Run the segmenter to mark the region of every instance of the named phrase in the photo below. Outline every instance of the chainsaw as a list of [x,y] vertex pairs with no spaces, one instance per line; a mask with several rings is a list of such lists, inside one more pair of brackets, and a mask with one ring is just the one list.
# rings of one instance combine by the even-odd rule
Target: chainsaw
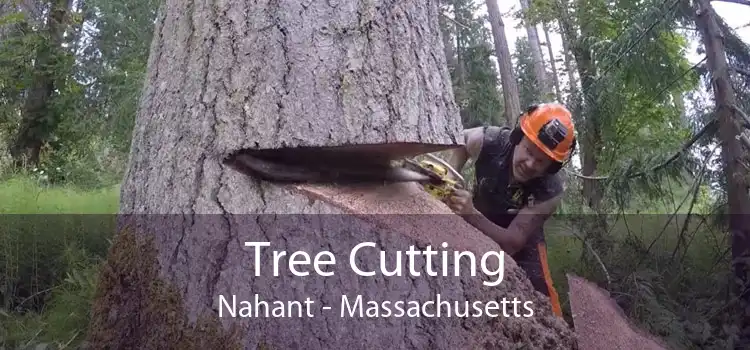
[[444,160],[432,154],[425,154],[425,159],[407,158],[396,160],[360,152],[349,152],[344,148],[301,147],[301,148],[256,150],[242,150],[231,155],[225,159],[224,163],[243,174],[271,182],[286,183],[337,184],[343,185],[358,184],[384,184],[396,182],[418,182],[431,195],[444,202],[457,189],[466,188],[464,177]]
[[412,159],[404,159],[403,163],[404,168],[426,175],[431,179],[428,181],[422,181],[423,188],[433,196],[444,202],[445,202],[452,193],[457,189],[463,189],[466,185],[463,176],[445,161],[432,154],[424,154],[431,159],[419,161]]

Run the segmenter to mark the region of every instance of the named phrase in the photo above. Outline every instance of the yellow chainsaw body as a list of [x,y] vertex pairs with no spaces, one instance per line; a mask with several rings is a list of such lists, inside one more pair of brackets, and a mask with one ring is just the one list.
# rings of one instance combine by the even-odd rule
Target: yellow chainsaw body
[[424,189],[433,196],[444,202],[448,199],[455,189],[459,187],[457,181],[449,177],[448,169],[436,162],[428,160],[423,160],[418,163],[421,167],[437,175],[442,179],[443,183],[439,185],[428,183],[423,184]]

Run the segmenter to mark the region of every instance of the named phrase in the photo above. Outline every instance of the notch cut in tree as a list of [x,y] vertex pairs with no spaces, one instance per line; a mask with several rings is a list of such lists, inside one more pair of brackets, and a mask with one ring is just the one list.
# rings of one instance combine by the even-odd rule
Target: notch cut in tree
[[[419,261],[415,268],[422,276],[364,277],[348,269],[350,249],[362,242],[377,242],[377,247],[363,250],[357,263],[367,270],[378,269],[380,249],[393,258],[393,251],[448,244],[450,250],[471,251],[478,255],[501,249],[412,182],[385,186],[335,187],[304,185],[282,185],[243,175],[222,162],[228,155],[249,150],[289,154],[291,148],[343,149],[365,157],[395,158],[458,146],[461,127],[443,54],[436,3],[419,1],[319,2],[277,1],[256,4],[235,0],[210,3],[185,0],[167,0],[160,11],[150,54],[145,88],[133,135],[130,163],[122,186],[120,223],[127,234],[118,234],[105,266],[94,306],[89,340],[94,348],[173,348],[204,348],[204,342],[250,348],[368,348],[372,346],[402,348],[509,348],[521,343],[548,349],[574,349],[574,339],[565,322],[552,314],[548,300],[534,290],[521,269],[509,258],[489,262],[489,268],[503,266],[504,281],[497,287],[483,286],[481,274],[472,277],[468,259],[458,263],[461,277],[433,277]],[[532,317],[340,317],[341,296],[381,301],[433,301],[438,293],[449,302],[518,300],[533,303]],[[269,318],[230,318],[219,297],[253,300],[255,294],[269,303],[314,300],[313,317]],[[336,254],[335,275],[295,276],[285,269],[276,277],[268,265],[274,261],[271,250],[315,252],[326,250]],[[243,242],[272,242],[259,258],[264,272],[255,276],[253,249]],[[436,271],[454,271],[454,265],[437,262]],[[390,270],[395,264],[392,258],[385,260]],[[195,334],[212,334],[210,340]]]

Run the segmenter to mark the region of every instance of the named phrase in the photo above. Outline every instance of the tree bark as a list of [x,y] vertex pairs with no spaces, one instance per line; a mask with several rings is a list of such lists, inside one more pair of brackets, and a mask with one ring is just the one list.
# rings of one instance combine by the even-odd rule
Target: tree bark
[[[244,148],[278,149],[299,146],[320,147],[371,144],[383,148],[409,142],[392,157],[410,151],[440,149],[455,145],[461,129],[446,67],[435,2],[381,1],[334,7],[327,2],[287,2],[253,6],[237,0],[213,4],[183,0],[168,0],[159,15],[149,58],[147,78],[133,136],[130,164],[122,186],[120,231],[104,265],[93,310],[89,340],[93,348],[184,349],[227,348],[360,348],[371,347],[416,348],[511,348],[517,345],[574,347],[574,338],[564,321],[552,315],[548,301],[534,290],[512,259],[502,259],[489,265],[504,263],[504,283],[490,289],[469,273],[468,259],[460,261],[461,276],[432,277],[418,257],[415,276],[410,276],[405,256],[401,276],[362,277],[349,268],[349,255],[356,244],[376,241],[378,248],[364,248],[355,264],[376,271],[381,248],[389,258],[383,262],[392,270],[396,250],[447,244],[450,249],[476,252],[499,251],[499,247],[413,183],[365,187],[286,185],[266,182],[233,171],[222,164],[222,156]],[[430,301],[437,297],[450,301],[485,301],[517,298],[534,304],[534,317],[502,317],[499,322],[488,317],[342,317],[342,296],[379,301]],[[232,318],[227,313],[234,297],[253,302],[255,294],[273,308],[273,301],[313,301],[309,316]],[[325,277],[305,266],[308,276],[294,276],[285,264],[291,256],[282,257],[279,275],[274,275],[272,250],[303,251],[313,256],[320,251],[332,251],[335,264],[321,266],[335,275]],[[246,242],[270,242],[258,261]],[[438,261],[436,271],[448,266]]]
[[[218,174],[217,158],[241,149],[270,149],[282,147],[351,145],[356,144],[405,143],[392,158],[452,147],[458,144],[462,127],[450,84],[438,23],[437,6],[385,2],[349,8],[331,8],[326,5],[270,4],[263,8],[245,8],[241,2],[229,2],[217,10],[189,1],[172,0],[167,7],[186,8],[191,16],[183,19],[171,11],[160,21],[168,28],[179,28],[176,32],[155,32],[157,38],[152,47],[149,76],[132,142],[133,160],[123,185],[123,212],[193,212],[178,201],[171,205],[160,200],[142,207],[152,196],[151,191],[141,186],[142,181],[158,182],[171,175],[147,164],[173,164],[174,171],[194,169],[194,178],[180,179],[180,183],[162,182],[158,189],[191,188],[197,191],[206,176]],[[148,137],[158,130],[160,143],[155,143]],[[211,205],[193,209],[199,212],[217,209]],[[175,144],[175,150],[165,149],[165,144]],[[155,113],[159,118],[143,117]],[[241,14],[248,10],[247,21]]]
[[[532,61],[537,82],[540,86],[541,95],[540,97],[542,101],[550,101],[552,96],[551,89],[549,82],[541,49],[541,44],[536,26],[527,22],[525,26],[532,55]],[[530,6],[528,0],[520,0],[521,7],[524,14],[527,12]]]
[[726,180],[726,190],[728,198],[728,220],[732,241],[732,254],[735,292],[740,304],[737,317],[740,328],[739,340],[736,348],[750,348],[750,278],[747,261],[750,254],[750,221],[746,219],[750,210],[750,200],[743,162],[748,161],[747,152],[736,137],[743,132],[738,124],[740,120],[736,113],[737,102],[731,83],[729,70],[721,31],[717,22],[717,16],[708,0],[699,0],[697,4],[696,23],[701,35],[706,54],[707,67],[710,72],[718,122],[718,132],[722,147],[722,155]]
[[512,126],[515,124],[517,118],[521,113],[519,92],[516,79],[513,73],[511,57],[504,29],[504,24],[500,12],[499,7],[496,0],[486,0],[488,15],[492,30],[496,55],[497,57],[503,91],[505,114],[507,125]]

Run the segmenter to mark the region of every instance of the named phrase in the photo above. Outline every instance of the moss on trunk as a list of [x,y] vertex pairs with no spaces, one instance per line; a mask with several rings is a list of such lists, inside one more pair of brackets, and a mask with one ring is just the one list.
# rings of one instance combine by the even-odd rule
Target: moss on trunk
[[151,237],[138,238],[130,230],[124,230],[117,236],[105,262],[100,271],[97,289],[92,308],[92,315],[88,338],[91,347],[97,349],[131,348],[140,349],[210,349],[214,348],[229,349],[241,349],[241,339],[235,326],[226,331],[214,313],[204,314],[194,323],[189,322],[179,291],[159,276],[159,272],[155,249]]

